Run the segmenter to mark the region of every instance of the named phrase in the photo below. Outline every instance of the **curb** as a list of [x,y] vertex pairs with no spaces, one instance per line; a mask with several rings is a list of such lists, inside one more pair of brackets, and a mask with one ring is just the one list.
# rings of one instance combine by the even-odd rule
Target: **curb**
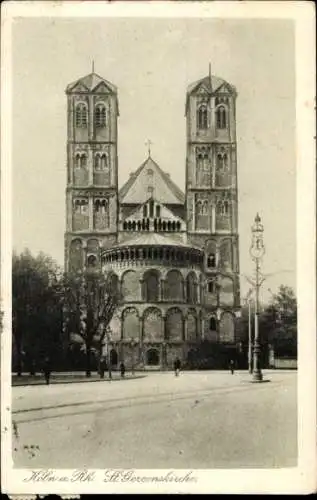
[[[67,384],[76,383],[84,383],[107,382],[114,382],[127,380],[132,380],[146,377],[146,375],[139,375],[137,376],[132,376],[121,378],[111,378],[113,379],[105,378],[101,379],[101,378],[96,379],[86,378],[81,379],[57,380],[51,379],[49,385]],[[24,381],[12,381],[12,387],[34,386],[43,385],[47,385],[44,379],[37,380],[29,381],[22,382]]]

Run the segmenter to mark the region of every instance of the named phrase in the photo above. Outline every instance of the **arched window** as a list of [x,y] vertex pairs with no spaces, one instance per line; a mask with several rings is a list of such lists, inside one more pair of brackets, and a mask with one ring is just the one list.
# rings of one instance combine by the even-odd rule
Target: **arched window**
[[75,168],[79,169],[88,167],[87,166],[87,154],[78,152],[75,156]]
[[143,208],[143,216],[146,217],[147,217],[147,205],[144,205]]
[[82,103],[78,103],[76,106],[75,111],[76,127],[79,128],[86,128],[87,126],[87,108],[86,104]]
[[198,129],[207,129],[208,125],[208,118],[207,109],[206,105],[201,105],[198,110],[197,122],[198,124]]
[[156,217],[159,218],[160,216],[160,209],[161,209],[160,205],[156,205]]
[[218,129],[225,129],[227,126],[227,115],[225,107],[221,105],[216,110],[216,125]]
[[86,153],[83,153],[81,156],[81,166],[82,168],[86,168],[87,164],[87,157]]
[[94,169],[97,171],[99,171],[101,166],[101,158],[99,153],[97,153],[94,158]]
[[181,230],[181,223],[178,221],[176,224],[176,230],[179,231]]
[[209,330],[214,331],[216,331],[217,327],[216,329],[216,319],[213,317],[212,316],[209,320]]
[[157,302],[159,299],[159,274],[157,271],[153,270],[148,270],[144,275],[144,291],[143,295],[146,302]]
[[186,279],[186,288],[187,302],[191,304],[196,304],[197,302],[197,287],[196,278],[195,274],[191,272],[192,273],[189,273]]
[[108,166],[107,161],[107,156],[104,154],[101,155],[100,168],[102,170],[106,170],[107,166]]
[[210,253],[207,258],[207,267],[210,268],[215,268],[216,266],[216,255],[214,253]]
[[97,260],[96,256],[92,255],[90,255],[87,260],[87,263],[88,267],[93,268],[95,268],[97,265]]
[[209,185],[210,181],[210,170],[209,153],[209,149],[205,147],[200,147],[196,148],[196,163],[197,179],[197,183],[205,185]]
[[77,169],[81,168],[81,155],[80,153],[76,153],[75,158],[75,168],[79,168]]
[[95,108],[95,124],[97,128],[102,128],[106,126],[106,109],[104,104],[100,103],[101,104],[97,104]]
[[195,223],[196,229],[201,230],[207,230],[209,229],[210,217],[208,208],[209,204],[208,205],[208,200],[198,200],[195,205]]
[[215,284],[214,280],[212,280],[208,282],[208,293],[210,293],[214,294],[215,292]]

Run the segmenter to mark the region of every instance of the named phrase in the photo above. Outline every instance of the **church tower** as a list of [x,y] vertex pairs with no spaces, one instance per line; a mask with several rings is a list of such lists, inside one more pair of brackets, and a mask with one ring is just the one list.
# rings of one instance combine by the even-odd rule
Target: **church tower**
[[99,266],[101,249],[110,247],[116,243],[118,227],[118,165],[117,142],[117,119],[119,114],[117,92],[116,87],[93,72],[68,85],[66,90],[67,100],[67,173],[66,206],[65,261],[65,271],[75,271],[89,267]]
[[238,194],[236,144],[236,101],[237,93],[235,87],[220,78],[213,76],[210,71],[208,76],[190,85],[187,91],[186,102],[187,144],[186,173],[186,207],[188,242],[205,250],[205,311],[204,328],[205,336],[212,340],[231,343],[235,342],[235,327],[240,303],[239,290],[239,252],[238,229]]

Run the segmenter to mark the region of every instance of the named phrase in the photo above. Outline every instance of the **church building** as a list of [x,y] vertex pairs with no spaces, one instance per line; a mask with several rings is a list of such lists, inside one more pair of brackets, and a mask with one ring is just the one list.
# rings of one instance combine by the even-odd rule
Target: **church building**
[[139,367],[170,368],[177,356],[185,364],[202,341],[230,346],[236,345],[236,327],[240,310],[239,274],[238,201],[236,140],[236,87],[210,74],[188,86],[185,98],[186,140],[186,186],[185,193],[177,186],[168,172],[152,158],[150,147],[147,159],[132,173],[122,187],[118,187],[118,141],[119,93],[115,85],[94,73],[84,76],[67,86],[67,161],[65,271],[73,271],[98,266],[105,272],[114,271],[124,301],[116,311],[110,325],[114,365],[122,359],[128,366],[132,363]]

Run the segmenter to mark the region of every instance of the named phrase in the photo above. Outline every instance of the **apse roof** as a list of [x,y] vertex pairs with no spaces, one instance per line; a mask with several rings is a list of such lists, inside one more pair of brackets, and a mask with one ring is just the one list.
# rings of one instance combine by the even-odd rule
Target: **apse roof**
[[120,243],[112,248],[119,248],[133,246],[174,246],[179,247],[190,248],[202,251],[201,249],[192,245],[186,244],[169,235],[165,235],[153,232],[145,233],[138,234],[131,238]]
[[[164,204],[184,204],[185,198],[184,194],[178,186],[173,182],[168,173],[164,172],[154,160],[149,156],[134,173],[130,173],[130,177],[127,181],[121,188],[119,192],[120,203],[143,204],[149,197],[149,193],[148,189],[151,184],[153,188],[153,198]],[[152,171],[153,178],[149,179],[147,175],[147,171]]]

